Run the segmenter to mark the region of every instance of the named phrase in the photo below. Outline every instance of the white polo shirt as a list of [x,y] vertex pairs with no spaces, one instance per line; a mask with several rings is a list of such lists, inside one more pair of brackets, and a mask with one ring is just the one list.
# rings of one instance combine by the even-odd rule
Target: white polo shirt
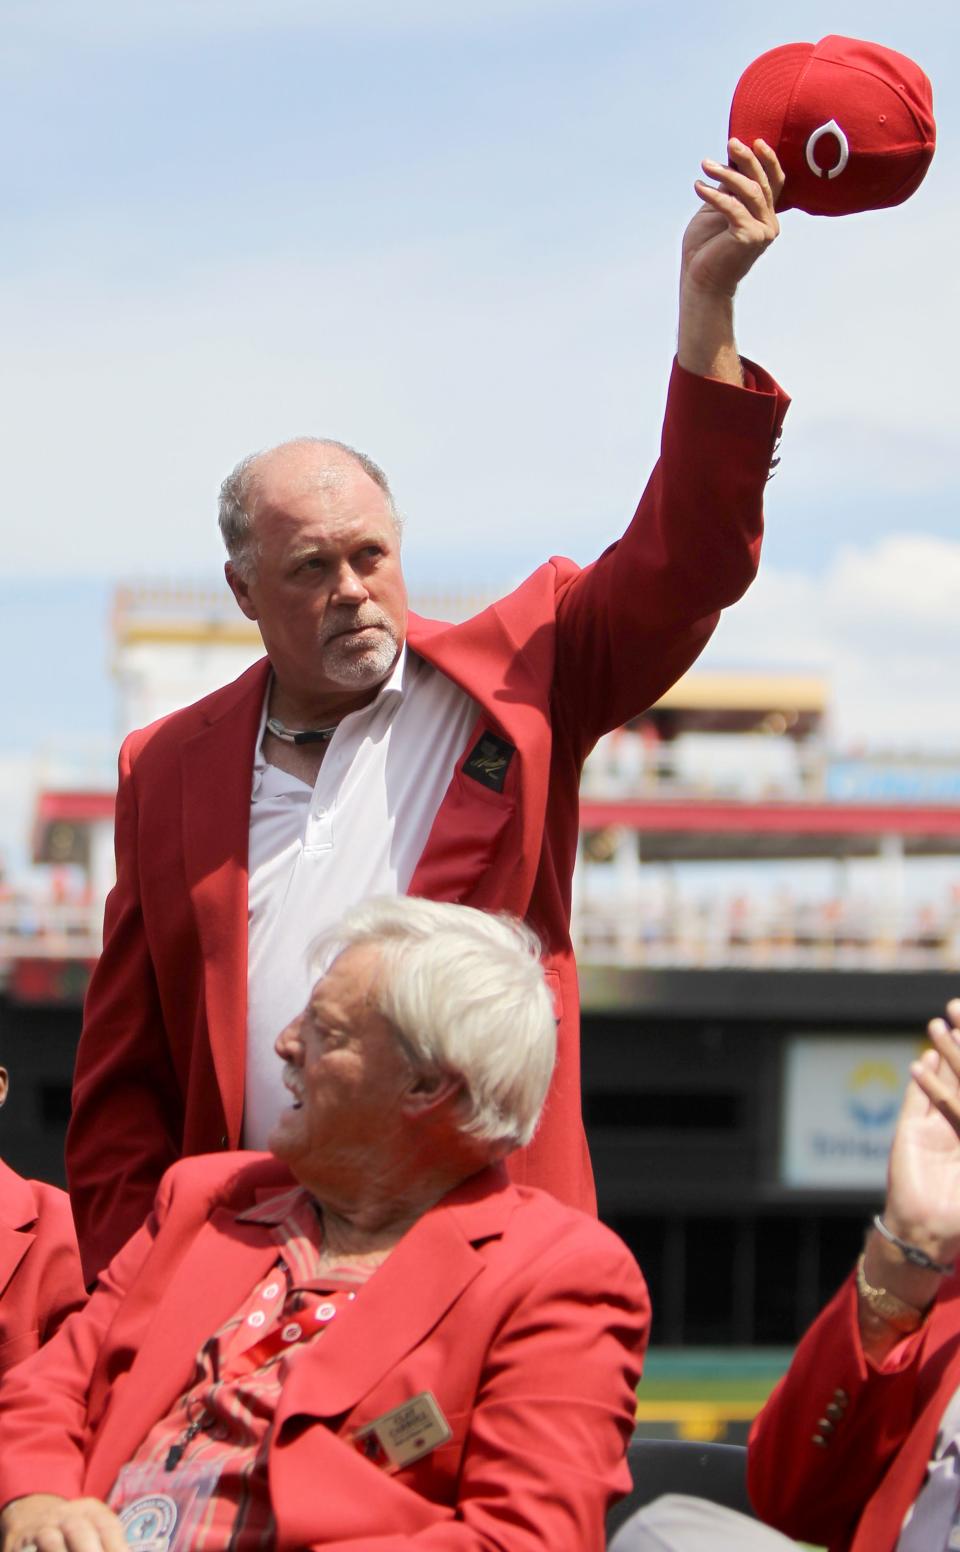
[[328,745],[314,787],[266,762],[261,749],[271,685],[267,686],[257,743],[251,800],[248,865],[248,1022],[243,1147],[263,1149],[274,1120],[290,1099],[281,1082],[282,1065],[272,1046],[277,1035],[304,1006],[315,979],[309,964],[311,944],[350,907],[373,896],[405,894],[439,807],[478,714],[476,703],[448,678],[404,646],[391,673],[372,702],[342,719]]

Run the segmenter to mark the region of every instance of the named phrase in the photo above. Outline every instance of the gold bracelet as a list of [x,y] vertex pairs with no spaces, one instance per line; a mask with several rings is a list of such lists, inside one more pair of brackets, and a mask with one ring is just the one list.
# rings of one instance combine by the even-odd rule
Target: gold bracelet
[[885,1289],[872,1286],[866,1279],[864,1271],[864,1254],[861,1254],[856,1265],[856,1285],[858,1293],[872,1313],[898,1333],[906,1335],[916,1331],[924,1322],[927,1313],[907,1303]]

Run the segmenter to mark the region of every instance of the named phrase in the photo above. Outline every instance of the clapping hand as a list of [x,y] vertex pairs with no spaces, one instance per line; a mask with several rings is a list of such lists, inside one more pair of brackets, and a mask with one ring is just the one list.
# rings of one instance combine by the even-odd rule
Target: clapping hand
[[947,1006],[948,1019],[936,1018],[927,1026],[932,1048],[913,1064],[891,1151],[888,1172],[888,1195],[883,1220],[901,1237],[925,1250],[936,1262],[951,1263],[960,1253],[960,1031],[960,999],[954,999]]

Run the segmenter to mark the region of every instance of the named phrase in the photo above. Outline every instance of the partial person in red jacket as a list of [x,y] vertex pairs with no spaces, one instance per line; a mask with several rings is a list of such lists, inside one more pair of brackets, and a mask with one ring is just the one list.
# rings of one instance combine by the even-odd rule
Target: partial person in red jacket
[[351,903],[379,894],[412,894],[508,911],[534,924],[544,944],[559,1026],[560,1056],[542,1127],[531,1146],[512,1156],[511,1175],[592,1211],[596,1202],[581,1116],[578,996],[569,925],[581,767],[598,737],[650,706],[694,661],[716,625],[719,610],[743,594],[756,569],[762,525],[762,498],[787,401],[769,377],[739,360],[733,334],[733,293],[779,229],[773,206],[783,178],[772,150],[730,142],[730,166],[703,164],[715,184],[696,183],[703,203],[684,234],[678,346],[657,465],[627,533],[586,569],[554,557],[508,597],[459,626],[407,615],[397,521],[386,479],[371,460],[330,441],[295,441],[243,462],[222,487],[220,520],[228,551],[227,580],[243,613],[260,626],[267,657],[227,688],[129,737],[121,752],[116,818],[117,883],[106,905],[103,954],[89,990],[78,1056],[67,1156],[69,1182],[87,1274],[92,1278],[147,1214],[162,1171],[182,1155],[219,1148],[263,1147],[283,1098],[271,1062],[272,1039],[304,1000],[307,941]]
[[[66,1316],[86,1301],[70,1204],[65,1192],[43,1182],[23,1179],[0,1160],[0,1377],[52,1336]],[[8,1071],[0,1066],[0,1107],[6,1102],[9,1089]]]
[[803,1339],[787,1373],[754,1424],[749,1445],[747,1486],[759,1515],[788,1534],[839,1552],[945,1552],[960,1544],[960,1125],[960,998],[927,1027],[933,1047],[913,1067],[891,1150],[886,1205],[874,1222],[857,1268]]
[[0,1407],[0,1522],[3,1552],[124,1552],[125,1543],[182,1552],[326,1549],[330,1552],[603,1552],[606,1508],[630,1486],[625,1457],[650,1315],[644,1280],[625,1246],[595,1219],[509,1180],[502,1162],[532,1132],[549,1085],[556,1044],[555,1021],[534,938],[522,925],[449,904],[398,898],[359,906],[336,930],[333,962],[275,1046],[287,1096],[266,1154],[210,1155],[181,1161],[165,1176],[150,1219],[107,1268],[88,1304],[41,1353],[11,1376]]

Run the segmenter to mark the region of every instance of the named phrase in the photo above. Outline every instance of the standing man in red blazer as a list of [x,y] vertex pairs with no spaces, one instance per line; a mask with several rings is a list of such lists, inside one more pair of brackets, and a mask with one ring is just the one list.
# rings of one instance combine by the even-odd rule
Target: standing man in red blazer
[[948,1552],[960,1543],[960,1101],[960,998],[947,1005],[948,1020],[934,1019],[927,1028],[933,1047],[914,1065],[891,1150],[886,1205],[875,1221],[856,1269],[803,1339],[787,1373],[753,1426],[748,1454],[748,1487],[757,1513],[784,1532],[839,1552]]
[[580,1107],[577,984],[569,933],[570,893],[578,836],[578,782],[584,758],[600,736],[653,703],[696,659],[724,607],[741,595],[755,573],[762,525],[762,495],[787,401],[763,371],[740,364],[733,335],[733,293],[778,230],[774,207],[783,176],[770,148],[730,141],[728,167],[705,161],[701,208],[688,226],[683,245],[678,349],[663,428],[661,457],[626,535],[585,570],[555,557],[502,601],[458,627],[408,615],[399,555],[399,526],[385,477],[372,461],[335,443],[299,440],[242,462],[223,487],[220,518],[228,550],[227,579],[241,609],[261,629],[267,657],[232,685],[128,738],[121,752],[116,821],[117,883],[106,906],[103,956],[91,983],[79,1051],[66,1159],[86,1272],[91,1278],[144,1219],[163,1170],[184,1153],[264,1144],[281,1099],[269,1065],[272,1039],[302,1001],[308,939],[350,904],[373,894],[406,893],[509,911],[532,922],[543,939],[560,1031],[560,1058],[542,1126],[532,1146],[511,1159],[512,1174],[589,1210],[596,1207]]
[[334,1552],[490,1552],[603,1552],[605,1510],[630,1485],[625,1460],[650,1312],[643,1280],[626,1247],[605,1227],[542,1192],[510,1183],[502,1159],[532,1131],[549,1084],[557,1037],[535,939],[523,926],[449,904],[398,898],[361,905],[335,932],[335,960],[276,1044],[287,1095],[266,1155],[205,1156],[181,1161],[166,1175],[149,1220],[113,1260],[87,1305],[43,1351],[9,1378],[0,1407],[0,1532],[4,1552],[124,1552],[125,1542],[167,1552],[295,1552],[322,1547]]

